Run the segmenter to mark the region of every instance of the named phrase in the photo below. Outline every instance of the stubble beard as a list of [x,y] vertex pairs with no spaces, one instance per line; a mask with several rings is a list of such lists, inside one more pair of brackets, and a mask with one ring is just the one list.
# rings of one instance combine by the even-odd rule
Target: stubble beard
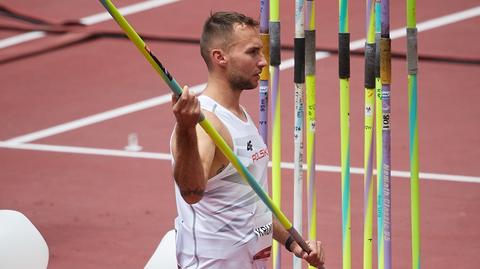
[[229,83],[232,89],[237,90],[249,90],[256,89],[258,85],[258,80],[254,82],[253,83],[251,79],[248,79],[238,75],[232,74],[229,78]]

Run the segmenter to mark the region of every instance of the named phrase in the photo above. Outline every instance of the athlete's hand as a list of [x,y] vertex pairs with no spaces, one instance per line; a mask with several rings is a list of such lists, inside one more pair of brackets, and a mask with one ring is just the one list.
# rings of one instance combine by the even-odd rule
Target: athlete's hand
[[184,86],[182,95],[178,97],[174,94],[172,94],[172,110],[177,122],[177,127],[187,129],[194,128],[198,122],[200,114],[200,105],[198,100],[196,96],[192,93],[190,91],[188,87]]
[[310,265],[320,269],[327,269],[324,265],[325,261],[325,256],[321,241],[308,241],[310,240],[306,241],[306,242],[312,251],[308,254],[294,241],[291,245],[291,249],[294,254],[298,257],[303,259],[309,263]]

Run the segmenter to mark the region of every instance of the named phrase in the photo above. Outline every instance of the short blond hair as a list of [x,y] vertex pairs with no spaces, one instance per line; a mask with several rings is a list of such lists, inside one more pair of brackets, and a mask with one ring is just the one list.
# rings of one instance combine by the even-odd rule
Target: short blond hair
[[250,17],[240,13],[234,12],[216,12],[211,14],[204,24],[200,41],[200,52],[209,70],[211,67],[211,63],[209,55],[213,40],[220,39],[223,39],[225,43],[229,40],[234,28],[235,24],[245,25],[254,28],[258,27],[259,23],[254,19]]

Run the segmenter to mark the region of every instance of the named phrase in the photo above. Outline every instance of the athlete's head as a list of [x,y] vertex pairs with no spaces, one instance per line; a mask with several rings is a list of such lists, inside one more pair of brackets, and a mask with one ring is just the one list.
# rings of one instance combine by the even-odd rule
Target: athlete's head
[[218,12],[211,15],[207,20],[204,25],[200,43],[201,54],[210,72],[218,67],[223,70],[232,87],[236,89],[251,89],[257,87],[260,71],[267,64],[262,53],[262,43],[259,34],[258,25],[260,24],[255,20],[245,15],[234,12]]

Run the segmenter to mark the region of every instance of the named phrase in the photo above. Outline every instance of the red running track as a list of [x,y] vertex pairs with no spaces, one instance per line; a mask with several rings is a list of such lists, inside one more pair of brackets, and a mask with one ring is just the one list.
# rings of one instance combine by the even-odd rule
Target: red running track
[[[128,40],[103,36],[92,37],[96,33],[119,32],[118,27],[110,20],[86,26],[64,26],[62,22],[73,21],[104,11],[102,6],[94,1],[79,2],[53,1],[46,2],[5,0],[2,4],[22,13],[43,19],[46,23],[41,26],[0,16],[0,40],[35,30],[47,31],[46,37],[0,49],[0,124],[0,207],[22,211],[39,228],[50,249],[49,268],[142,268],[152,254],[163,234],[172,227],[176,214],[169,158],[159,153],[168,153],[168,141],[173,122],[168,101],[168,89]],[[477,163],[480,158],[479,118],[480,50],[478,45],[480,17],[478,16],[419,33],[419,54],[434,59],[421,61],[419,76],[420,167],[422,172],[466,176],[473,182],[462,182],[426,179],[421,181],[422,268],[477,268],[480,261],[480,216],[480,174]],[[146,42],[180,83],[193,86],[206,82],[206,71],[198,52],[198,44],[178,41],[197,40],[205,17],[213,10],[236,10],[258,17],[258,1],[244,1],[240,7],[237,1],[202,1],[184,0],[127,16],[138,32],[158,39]],[[336,55],[317,61],[317,163],[337,166],[340,160],[338,75]],[[341,238],[340,177],[338,173],[317,172],[318,234],[326,246],[328,268],[341,268]],[[408,171],[408,127],[406,77],[406,63],[401,57],[393,60],[392,110],[392,170]],[[410,268],[410,232],[409,183],[405,178],[393,177],[392,223],[393,261],[395,268]],[[351,62],[351,162],[353,167],[362,167],[363,160],[363,58],[353,55]],[[293,69],[287,69],[281,73],[283,139],[282,158],[287,163],[293,161]],[[352,268],[361,268],[362,260],[363,176],[352,173]],[[317,6],[317,47],[335,49],[337,38],[337,2],[318,1]],[[418,3],[417,21],[422,22],[478,6],[478,0],[442,1],[425,0]],[[64,124],[133,104],[164,95],[167,101],[157,100],[151,107],[89,124],[83,120],[75,129]],[[350,27],[352,42],[364,36],[364,2],[350,1]],[[281,12],[283,44],[293,44],[293,2],[282,1]],[[292,170],[284,169],[282,175],[284,180],[282,207],[287,216],[292,217]],[[391,30],[403,27],[405,10],[403,2],[391,2]],[[130,133],[138,133],[142,152],[125,157],[124,148]],[[243,101],[253,117],[257,118],[257,93],[244,94]],[[394,39],[392,46],[394,52],[405,53],[405,38]],[[23,136],[59,125],[66,128],[50,134],[42,132],[36,137]],[[283,255],[284,268],[291,268],[290,256],[286,251]],[[119,6],[129,6],[136,1],[114,1]],[[294,56],[285,49],[281,54],[284,60]],[[174,38],[176,42],[158,41],[162,38]]]

